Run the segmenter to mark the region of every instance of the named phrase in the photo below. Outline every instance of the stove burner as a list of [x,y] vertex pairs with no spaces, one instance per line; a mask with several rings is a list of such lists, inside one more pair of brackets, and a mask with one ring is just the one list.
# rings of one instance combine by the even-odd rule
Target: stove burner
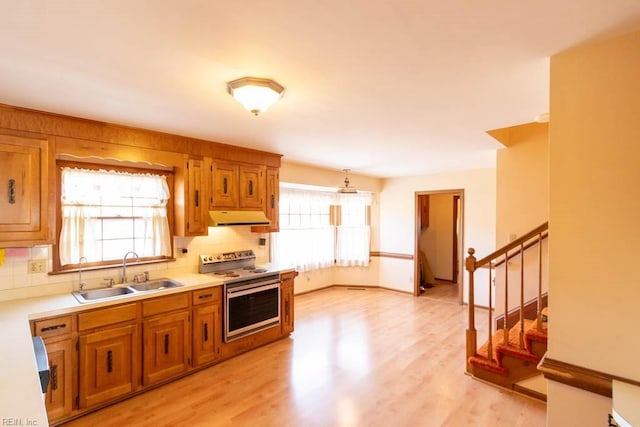
[[267,272],[267,269],[263,268],[248,266],[250,267],[244,267],[243,270],[245,270],[251,273],[263,273]]
[[233,271],[223,271],[221,272],[216,272],[213,274],[226,277],[239,277],[240,275],[240,274]]

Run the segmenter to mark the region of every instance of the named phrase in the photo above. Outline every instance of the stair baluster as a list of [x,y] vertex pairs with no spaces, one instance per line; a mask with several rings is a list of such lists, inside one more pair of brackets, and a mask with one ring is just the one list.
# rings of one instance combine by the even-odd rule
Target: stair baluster
[[[508,314],[508,301],[509,297],[508,288],[509,290],[508,281],[508,260],[505,254],[505,266],[504,270],[505,274],[504,299],[504,312]],[[503,344],[508,346],[509,330],[509,326],[507,321],[507,317],[505,315],[503,323]]]
[[543,284],[542,279],[542,239],[543,237],[542,232],[538,235],[538,292],[537,311],[536,328],[538,332],[542,332],[542,309],[543,311],[542,302],[542,288]]
[[491,292],[492,286],[492,271],[493,273],[492,267],[493,267],[491,263],[489,263],[489,290],[488,309],[489,314],[488,319],[488,344],[487,353],[488,359],[493,360],[493,341],[492,322],[492,318],[491,314],[492,310],[492,298],[493,292]]
[[[542,291],[543,284],[542,269],[542,240],[548,236],[548,222],[479,260],[475,258],[475,250],[469,247],[465,265],[466,269],[469,273],[469,317],[469,323],[466,331],[467,345],[467,371],[474,376],[501,386],[515,389],[517,381],[536,374],[536,365],[543,353],[546,346],[546,325],[541,320],[545,310]],[[480,350],[477,345],[477,331],[475,327],[475,287],[474,282],[475,272],[480,268],[489,268],[488,303],[488,339]],[[538,244],[538,286],[536,300],[533,306],[525,304],[525,263],[524,252]],[[501,325],[497,324],[494,329],[493,284],[497,268],[504,263],[504,313]],[[518,255],[520,264],[520,306],[509,312],[509,261]],[[503,334],[503,341],[494,342],[494,335]],[[510,342],[510,331],[519,342]],[[527,306],[532,308],[531,313],[525,310]],[[527,284],[533,284],[533,280],[527,280]]]
[[520,316],[519,347],[522,351],[524,348],[524,313],[525,301],[524,294],[525,290],[524,281],[524,245],[523,241],[520,245]]

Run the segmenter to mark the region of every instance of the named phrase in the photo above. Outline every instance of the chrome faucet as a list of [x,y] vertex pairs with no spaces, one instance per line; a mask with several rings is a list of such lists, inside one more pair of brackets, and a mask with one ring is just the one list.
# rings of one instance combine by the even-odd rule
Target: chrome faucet
[[136,262],[140,263],[139,262],[139,257],[137,253],[133,251],[130,251],[125,254],[123,258],[122,271],[121,282],[119,282],[123,284],[127,283],[127,279],[126,268],[127,265],[126,262],[128,255],[132,254],[136,258]]
[[81,292],[86,284],[86,283],[82,278],[82,265],[83,261],[86,265],[87,261],[86,257],[82,256],[79,260],[78,264],[79,282],[79,289]]

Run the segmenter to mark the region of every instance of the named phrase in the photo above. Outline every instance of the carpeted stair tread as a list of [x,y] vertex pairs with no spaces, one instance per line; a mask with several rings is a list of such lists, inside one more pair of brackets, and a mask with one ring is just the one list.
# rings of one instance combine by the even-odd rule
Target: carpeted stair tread
[[[547,307],[541,311],[541,330],[537,331],[537,320],[523,319],[522,337],[523,343],[522,349],[520,344],[521,336],[521,330],[519,321],[512,327],[508,331],[507,343],[505,345],[504,338],[505,330],[501,329],[496,331],[492,337],[492,355],[488,354],[489,341],[485,342],[477,351],[475,356],[469,357],[468,362],[476,369],[481,369],[510,379],[510,369],[515,369],[513,375],[517,377],[523,373],[522,368],[529,366],[534,370],[541,357],[541,349],[546,348],[547,338]],[[542,343],[543,347],[538,344],[534,346],[533,342]],[[512,358],[503,360],[506,355]],[[513,359],[518,359],[525,362],[517,362]],[[496,379],[498,384],[503,380]],[[482,375],[478,373],[473,375]]]
[[496,360],[490,360],[483,356],[477,355],[469,357],[469,363],[475,366],[489,371],[501,375],[508,375],[508,370],[500,365]]

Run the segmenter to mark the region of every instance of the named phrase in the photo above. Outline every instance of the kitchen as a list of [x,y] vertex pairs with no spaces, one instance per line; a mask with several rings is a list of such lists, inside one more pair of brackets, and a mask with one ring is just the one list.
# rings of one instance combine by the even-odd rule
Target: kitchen
[[[0,319],[5,344],[0,353],[3,424],[47,425],[31,338],[37,325],[49,335],[50,349],[63,357],[81,337],[85,346],[101,347],[94,333],[117,327],[116,341],[135,359],[133,393],[143,390],[143,354],[136,354],[145,326],[155,337],[150,346],[182,363],[146,375],[147,388],[155,387],[156,372],[194,369],[187,351],[174,353],[173,338],[192,336],[195,316],[209,321],[196,332],[203,338],[220,331],[220,347],[206,347],[210,357],[233,347],[222,343],[223,328],[211,328],[223,302],[221,282],[201,281],[200,256],[254,251],[256,268],[273,265],[273,234],[256,226],[211,227],[203,203],[216,183],[210,181],[214,161],[239,181],[241,164],[252,186],[263,172],[265,189],[276,182],[332,188],[342,187],[346,167],[353,187],[372,193],[369,265],[300,270],[290,286],[297,302],[307,300],[307,293],[340,284],[357,290],[377,288],[399,305],[384,305],[392,313],[404,300],[425,301],[414,297],[418,269],[416,245],[416,194],[454,190],[462,192],[462,248],[474,247],[479,255],[494,251],[497,243],[523,231],[513,218],[528,222],[533,214],[523,202],[505,216],[501,187],[507,182],[517,190],[532,184],[552,220],[572,215],[565,205],[586,204],[595,196],[619,198],[606,206],[638,199],[622,175],[638,169],[626,166],[629,148],[612,142],[633,140],[634,128],[607,113],[615,110],[634,118],[638,98],[626,99],[622,94],[633,94],[636,51],[637,35],[577,51],[574,60],[567,60],[574,48],[638,30],[638,5],[621,0],[609,2],[548,2],[515,6],[441,3],[337,2],[295,5],[288,1],[232,3],[192,2],[154,4],[133,0],[125,5],[107,2],[12,2],[1,17],[0,130],[4,154],[2,174],[23,168],[30,183],[26,204],[14,177],[7,177],[0,218],[11,212],[0,244]],[[56,244],[60,208],[56,162],[102,163],[173,173],[170,254],[163,260],[118,252],[119,265],[103,267],[72,257],[77,265],[64,273]],[[555,138],[553,148],[575,161],[574,177],[587,183],[596,176],[601,184],[583,195],[561,190],[569,186],[565,165],[553,160],[545,167],[555,179],[549,196],[525,178],[507,181],[496,163],[496,150],[509,153],[486,133],[546,116],[550,97],[579,104],[584,110],[555,116],[556,131],[590,124],[577,133],[586,146],[574,148],[568,138]],[[556,289],[567,314],[584,307],[604,312],[592,325],[633,325],[635,294],[622,284],[617,300],[603,293],[596,274],[579,283],[593,299],[590,304],[573,304],[566,285]],[[585,367],[637,378],[634,361],[617,363],[602,345],[581,355],[570,347],[588,345],[567,317],[556,324],[555,349]],[[287,90],[277,105],[257,117],[232,99],[226,84],[244,76],[274,77]],[[587,400],[588,393],[556,386],[550,391],[549,421],[600,415],[610,410],[610,399]],[[574,227],[594,227],[603,236],[625,236],[638,223],[626,217],[604,224],[595,209],[585,209]],[[81,289],[118,288],[125,269],[134,290],[119,298],[81,304],[71,293]],[[633,251],[613,247],[624,239],[595,240],[617,263]],[[291,342],[281,316],[278,339],[245,355]],[[81,404],[72,395],[71,412],[77,415],[81,405],[91,406],[101,391],[85,393]],[[162,334],[163,304],[155,302],[170,299],[172,327]],[[102,323],[112,315],[92,316],[91,312],[117,307],[116,326]],[[103,362],[110,372],[121,354],[108,347]],[[552,260],[566,269],[578,264],[578,256],[561,256]],[[78,383],[76,367],[49,378]],[[406,322],[393,323],[403,333],[417,319],[410,313]],[[595,92],[611,103],[584,101]],[[609,344],[615,336],[601,332],[595,336]],[[611,219],[635,209],[610,210]],[[567,232],[571,226],[555,221],[556,230]],[[462,284],[463,303],[467,301],[468,278]],[[571,69],[585,56],[590,66]],[[141,294],[132,285],[158,289]],[[575,89],[584,77],[590,90]],[[608,146],[595,140],[606,131]],[[455,365],[450,378],[462,379]],[[272,266],[286,274],[292,266]],[[224,364],[205,360],[214,370]]]
[[[35,381],[32,364],[20,363],[30,358],[15,358],[15,354],[32,354],[25,338],[38,329],[28,329],[40,327],[43,336],[49,334],[55,350],[61,341],[75,342],[77,336],[81,342],[90,343],[92,338],[86,332],[110,327],[99,320],[84,320],[89,326],[83,327],[81,320],[88,307],[106,309],[112,304],[127,306],[133,304],[143,307],[147,298],[179,298],[171,301],[172,308],[191,309],[190,303],[178,297],[187,291],[194,294],[205,288],[208,296],[211,283],[220,282],[220,278],[201,278],[215,272],[203,270],[212,257],[203,263],[202,254],[231,254],[234,259],[238,251],[251,250],[251,265],[270,265],[268,235],[262,225],[245,225],[233,227],[206,227],[200,236],[179,236],[174,238],[175,260],[157,263],[140,263],[133,254],[126,254],[116,268],[104,269],[83,268],[81,264],[66,274],[48,274],[44,272],[10,275],[3,288],[3,325],[16,334],[12,339],[16,345],[2,352],[3,365],[16,378],[3,384],[23,383],[26,376]],[[183,138],[155,132],[110,125],[106,130],[95,122],[6,106],[0,107],[0,126],[3,130],[5,145],[11,145],[12,138],[42,139],[44,134],[47,142],[42,158],[54,164],[56,157],[65,162],[70,158],[96,160],[95,152],[101,153],[102,162],[119,163],[123,152],[129,166],[144,159],[145,168],[154,163],[165,166],[175,159],[176,181],[174,188],[185,188],[186,166],[193,156],[200,155],[207,160],[206,144],[198,140],[200,152],[187,156],[157,149],[165,143],[167,147],[181,146],[174,142]],[[381,266],[390,261],[397,262],[397,258],[376,254],[372,246],[373,259],[368,267],[334,268],[310,271],[296,278],[295,292],[300,293],[334,284],[351,284],[389,287],[398,286],[395,280],[386,285],[378,279]],[[161,291],[162,297],[154,294],[126,296],[90,302],[89,306],[81,304],[70,295],[83,283],[87,290],[105,287],[105,276],[117,278],[127,275],[131,279],[143,276],[146,271],[152,280],[164,277],[172,278],[185,286]],[[287,335],[293,328],[293,277],[289,273],[296,274],[289,266],[275,268],[281,274],[282,281],[289,280],[288,301],[282,300],[281,313],[291,310],[291,318],[282,317],[280,324],[249,336],[250,344],[242,340],[219,345],[223,359]],[[6,262],[2,269],[13,272],[45,260],[48,268],[56,262],[50,246],[36,240],[26,240],[31,247],[19,248],[17,243],[5,249]],[[42,413],[42,404],[35,389],[38,385],[34,382],[20,390],[26,394],[18,400],[23,406],[12,405],[2,410],[24,420],[43,421],[33,414]],[[298,167],[302,169],[298,182],[313,179],[315,184],[328,184],[342,181],[343,175],[289,163],[282,171],[294,176]],[[80,392],[80,401],[67,402],[67,408],[50,421],[56,422],[81,414],[83,410],[100,407],[100,390],[92,394]],[[173,204],[177,233],[188,234],[188,226],[182,220],[195,217],[182,211],[184,201],[178,192],[174,196],[181,202]],[[119,324],[130,330],[129,342],[136,342],[139,326],[148,320],[132,311]],[[163,376],[146,375],[142,387],[152,385],[192,369],[182,353],[182,367]],[[380,181],[352,174],[352,179],[360,188],[380,191]],[[111,143],[110,139],[124,133],[136,141],[135,146]],[[248,154],[279,160],[279,156],[239,149],[243,160]],[[373,229],[378,229],[378,204],[374,198],[371,217]],[[52,209],[41,209],[43,223],[53,224]],[[51,190],[41,193],[44,206],[55,203]],[[107,350],[107,370],[119,359]],[[161,338],[155,345],[168,349],[169,338]],[[210,211],[202,210],[202,221],[210,221]],[[127,392],[136,393],[141,385],[128,385]],[[412,261],[401,260],[409,275]],[[403,292],[409,292],[413,284],[406,279]],[[43,174],[49,171],[50,164],[44,161]],[[189,329],[183,325],[183,335],[189,335]],[[62,381],[62,373],[56,373],[56,381]],[[225,146],[225,153],[233,152],[230,147]],[[374,231],[371,241],[379,240]],[[215,317],[210,324],[221,323]],[[151,308],[151,313],[164,314]],[[276,168],[277,161],[267,167]],[[23,125],[16,128],[14,122]],[[16,239],[15,233],[8,238]],[[193,143],[189,138],[185,144]]]

